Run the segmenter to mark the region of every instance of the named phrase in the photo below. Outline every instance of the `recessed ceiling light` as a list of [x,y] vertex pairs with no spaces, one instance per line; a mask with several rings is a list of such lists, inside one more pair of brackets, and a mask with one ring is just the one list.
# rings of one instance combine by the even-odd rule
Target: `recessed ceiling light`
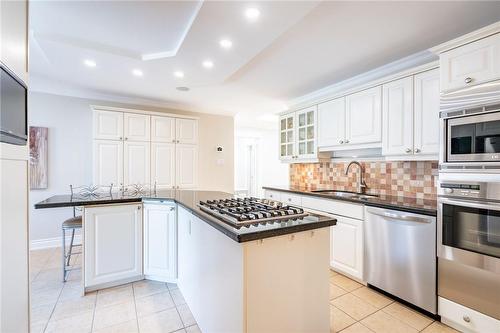
[[176,71],[173,73],[175,77],[179,78],[183,78],[184,77],[184,73],[181,71]]
[[143,76],[143,72],[139,69],[133,69],[132,72],[132,74],[136,76],[141,77]]
[[96,67],[96,62],[92,60],[88,59],[86,59],[85,61],[84,59],[84,64],[89,67]]
[[260,11],[256,8],[247,8],[245,11],[245,15],[248,20],[251,21],[255,21],[259,18],[260,14]]
[[232,41],[228,39],[221,39],[219,42],[220,46],[225,49],[230,49],[232,46]]
[[176,87],[176,90],[186,92],[190,90],[188,87],[180,86],[181,87]]
[[202,62],[203,67],[204,67],[208,69],[212,68],[214,67],[214,63],[210,60],[206,60]]

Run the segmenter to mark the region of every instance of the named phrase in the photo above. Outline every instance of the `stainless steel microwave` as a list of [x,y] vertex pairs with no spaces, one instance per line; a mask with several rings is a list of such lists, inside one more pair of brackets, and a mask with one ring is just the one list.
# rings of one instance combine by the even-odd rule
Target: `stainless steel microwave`
[[478,110],[467,110],[462,113],[448,113],[444,120],[444,128],[445,162],[450,163],[460,163],[479,162],[483,163],[494,162],[500,162],[500,104],[486,108],[481,108]]
[[19,78],[2,63],[0,61],[0,142],[17,145],[26,145],[28,135],[27,112],[27,88],[23,81]]

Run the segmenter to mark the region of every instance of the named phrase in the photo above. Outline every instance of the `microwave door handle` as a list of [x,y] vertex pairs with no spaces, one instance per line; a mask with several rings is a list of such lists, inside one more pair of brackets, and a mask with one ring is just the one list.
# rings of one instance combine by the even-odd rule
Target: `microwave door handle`
[[377,209],[374,209],[368,208],[367,211],[369,213],[383,217],[392,219],[410,222],[427,223],[431,223],[433,219],[418,216],[402,214],[398,212],[390,211],[381,211]]
[[474,201],[463,200],[457,199],[452,199],[442,198],[441,200],[440,198],[440,203],[466,207],[482,209],[500,211],[500,203],[487,203],[487,204]]

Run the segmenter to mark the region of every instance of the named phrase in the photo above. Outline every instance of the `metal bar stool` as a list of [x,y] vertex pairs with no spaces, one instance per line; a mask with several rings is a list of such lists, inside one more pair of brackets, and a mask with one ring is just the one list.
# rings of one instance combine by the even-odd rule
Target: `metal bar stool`
[[[74,206],[73,211],[73,217],[68,219],[63,222],[62,227],[62,237],[63,271],[63,281],[66,282],[68,272],[75,269],[70,265],[71,257],[74,255],[82,253],[83,252],[73,252],[73,247],[81,247],[82,244],[74,244],[75,231],[82,228],[82,216],[76,216],[76,209]],[[68,251],[66,251],[66,233],[67,229],[71,231],[71,238]]]

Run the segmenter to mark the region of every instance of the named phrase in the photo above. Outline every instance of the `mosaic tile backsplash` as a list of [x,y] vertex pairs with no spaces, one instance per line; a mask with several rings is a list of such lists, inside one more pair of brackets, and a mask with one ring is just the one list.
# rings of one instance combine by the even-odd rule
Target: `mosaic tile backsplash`
[[[412,198],[427,198],[436,196],[436,185],[438,173],[438,161],[375,161],[371,162],[360,162],[364,169],[364,176],[367,186],[366,192],[381,195],[398,196]],[[357,178],[358,167],[353,164],[347,176],[344,174],[348,162],[323,162],[323,163],[295,164],[290,164],[290,185],[314,189],[329,188],[337,190],[356,191]]]

